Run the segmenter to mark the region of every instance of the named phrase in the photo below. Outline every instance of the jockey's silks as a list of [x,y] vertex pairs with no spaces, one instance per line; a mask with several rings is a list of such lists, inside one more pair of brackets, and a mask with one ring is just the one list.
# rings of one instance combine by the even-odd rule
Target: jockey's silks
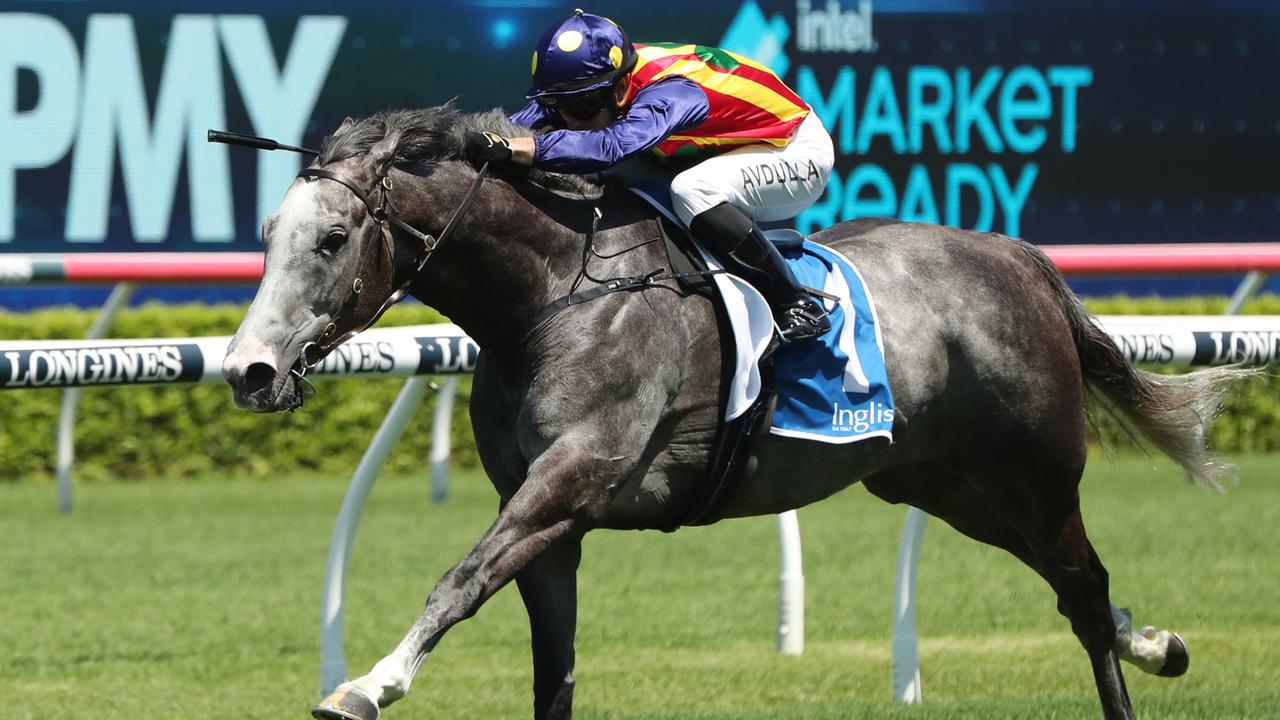
[[714,47],[690,44],[657,43],[648,45],[636,44],[637,65],[628,78],[628,91],[623,104],[627,106],[640,90],[663,79],[678,76],[697,84],[706,94],[711,106],[706,119],[698,125],[670,135],[653,148],[654,152],[663,157],[708,151],[721,152],[752,143],[764,143],[785,147],[810,110],[806,103],[767,67],[739,55]]

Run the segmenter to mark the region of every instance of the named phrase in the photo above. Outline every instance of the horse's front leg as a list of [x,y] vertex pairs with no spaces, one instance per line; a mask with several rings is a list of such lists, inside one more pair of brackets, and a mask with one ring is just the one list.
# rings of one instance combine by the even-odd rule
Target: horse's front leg
[[618,487],[635,466],[635,456],[608,457],[584,451],[583,444],[564,439],[556,443],[529,468],[529,477],[502,510],[495,522],[466,556],[443,576],[428,598],[426,609],[393,653],[379,661],[369,674],[343,684],[311,711],[314,716],[323,720],[374,720],[382,708],[404,696],[422,663],[450,627],[474,614],[487,599],[549,548],[564,539],[574,542],[602,517]]
[[572,716],[574,685],[573,671],[575,658],[574,642],[576,629],[576,577],[581,555],[581,539],[571,536],[551,547],[516,576],[516,581],[530,619],[534,674],[534,719],[539,720],[569,720]]

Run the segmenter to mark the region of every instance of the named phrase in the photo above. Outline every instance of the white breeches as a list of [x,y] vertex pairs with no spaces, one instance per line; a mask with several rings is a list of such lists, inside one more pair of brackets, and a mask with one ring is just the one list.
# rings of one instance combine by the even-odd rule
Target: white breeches
[[675,176],[670,187],[676,214],[686,226],[696,215],[723,203],[733,204],[756,220],[765,222],[785,220],[794,217],[814,203],[823,193],[835,160],[832,139],[815,112],[811,112],[797,129],[790,143],[783,147],[764,144],[754,144],[711,157]]

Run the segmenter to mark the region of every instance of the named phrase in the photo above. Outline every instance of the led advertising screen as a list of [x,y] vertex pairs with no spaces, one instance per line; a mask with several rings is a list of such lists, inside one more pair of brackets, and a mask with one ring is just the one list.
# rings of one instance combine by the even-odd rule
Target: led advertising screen
[[[1280,217],[1280,188],[1273,165],[1280,156],[1280,96],[1271,88],[1280,66],[1280,4],[1255,0],[1217,2],[961,0],[764,0],[628,3],[610,0],[585,9],[612,17],[638,41],[685,41],[719,46],[768,64],[816,110],[835,140],[837,163],[825,196],[795,221],[806,232],[854,217],[884,215],[996,231],[1044,244],[1270,240]],[[303,158],[206,143],[207,128],[230,129],[313,147],[346,116],[363,116],[385,108],[436,104],[454,98],[463,109],[520,108],[528,85],[532,50],[543,29],[572,12],[574,4],[537,0],[466,0],[448,3],[372,0],[362,3],[9,2],[0,13],[0,252],[257,250],[259,220],[276,207]]]

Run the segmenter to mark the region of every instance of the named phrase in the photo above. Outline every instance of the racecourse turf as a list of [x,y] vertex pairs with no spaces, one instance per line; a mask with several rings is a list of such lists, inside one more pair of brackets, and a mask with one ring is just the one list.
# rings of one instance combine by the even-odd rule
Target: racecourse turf
[[[890,617],[895,555],[905,509],[883,504],[858,486],[800,512],[808,593],[806,650],[800,658],[774,652],[777,561],[776,523],[768,517],[666,533],[600,533],[588,536],[580,575],[577,716],[618,720],[813,718],[1094,718],[1100,715],[1087,662],[1041,580],[1006,555],[931,522],[922,553],[919,606],[924,705],[908,708],[891,702]],[[253,481],[223,479],[95,483],[78,487],[75,514],[58,517],[51,484],[0,484],[0,693],[5,719],[303,718],[318,694],[318,610],[323,561],[347,478],[309,476]],[[1082,492],[1088,530],[1111,575],[1113,601],[1135,609],[1135,620],[1180,631],[1192,652],[1189,675],[1171,680],[1147,676],[1126,665],[1131,697],[1141,718],[1280,718],[1280,456],[1240,457],[1241,483],[1224,495],[1187,485],[1166,461],[1135,456],[1092,458]],[[457,473],[450,504],[431,505],[425,477],[386,478],[376,487],[360,530],[348,587],[347,658],[352,672],[362,672],[399,641],[436,579],[478,538],[496,511],[496,497],[479,473]],[[387,718],[523,718],[532,716],[527,626],[518,595],[511,586],[446,636],[420,674],[409,697],[384,713]]]

